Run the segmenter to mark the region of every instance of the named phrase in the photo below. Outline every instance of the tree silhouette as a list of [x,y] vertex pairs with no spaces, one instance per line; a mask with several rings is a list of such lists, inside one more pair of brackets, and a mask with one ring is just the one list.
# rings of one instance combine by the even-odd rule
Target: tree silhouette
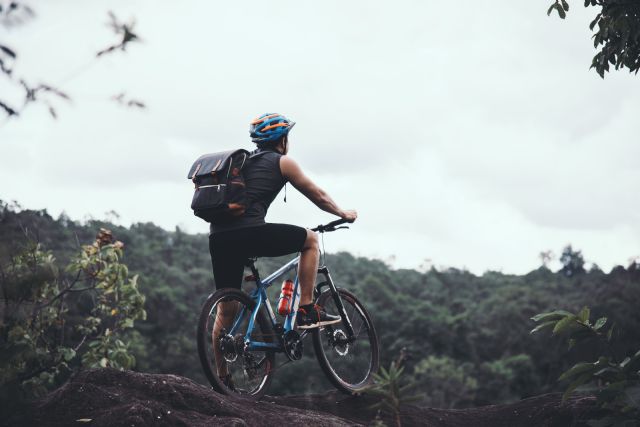
[[[599,75],[604,79],[604,73],[609,71],[609,66],[613,65],[616,70],[627,67],[629,71],[637,74],[640,69],[640,0],[585,0],[584,6],[600,7],[601,9],[589,26],[592,32],[597,24],[597,29],[593,35],[594,47],[600,49],[593,58],[590,68],[594,68]],[[555,0],[546,13],[551,14],[555,9],[561,19],[565,19],[569,6],[567,0]]]
[[[0,74],[11,83],[20,87],[25,91],[21,106],[13,105],[7,101],[0,98],[0,110],[6,114],[5,122],[10,119],[19,116],[30,105],[37,102],[45,104],[50,114],[54,119],[58,117],[55,106],[54,99],[61,99],[69,102],[72,98],[65,92],[50,83],[41,83],[33,84],[23,77],[14,76],[14,65],[18,58],[18,53],[12,48],[4,44],[0,44]],[[129,23],[121,23],[113,12],[109,11],[108,15],[110,20],[108,26],[118,37],[118,41],[97,52],[93,62],[104,56],[117,50],[124,51],[129,43],[140,40],[137,34],[132,31],[135,25],[135,19],[130,19]],[[17,1],[13,1],[3,8],[0,4],[0,24],[7,27],[24,24],[27,18],[36,15],[29,6]],[[124,100],[124,93],[111,98],[128,107],[146,108],[145,102],[134,99]]]

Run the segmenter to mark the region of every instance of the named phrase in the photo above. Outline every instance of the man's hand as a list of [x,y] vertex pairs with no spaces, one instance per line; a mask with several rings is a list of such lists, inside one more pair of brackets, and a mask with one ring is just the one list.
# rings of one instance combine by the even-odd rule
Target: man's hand
[[357,218],[357,211],[353,210],[345,210],[341,212],[340,217],[350,222],[354,222]]

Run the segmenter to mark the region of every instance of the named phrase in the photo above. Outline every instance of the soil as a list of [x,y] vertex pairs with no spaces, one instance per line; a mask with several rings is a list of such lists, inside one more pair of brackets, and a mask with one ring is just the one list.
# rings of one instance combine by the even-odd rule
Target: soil
[[[88,426],[92,427],[193,426],[280,426],[284,423],[291,425],[324,426],[365,426],[371,424],[376,415],[376,410],[369,408],[376,402],[373,396],[348,396],[333,390],[323,394],[273,397],[267,396],[258,402],[224,396],[191,380],[174,375],[148,374],[106,368],[82,371],[60,388],[32,404],[13,418],[1,418],[0,425],[23,426]],[[560,394],[547,394],[522,400],[516,403],[457,410],[426,408],[408,405],[401,408],[402,426],[465,427],[558,427],[583,426],[586,419],[595,414],[595,398],[588,396],[575,396],[562,403]],[[387,417],[383,420],[390,426],[394,425],[393,419]]]

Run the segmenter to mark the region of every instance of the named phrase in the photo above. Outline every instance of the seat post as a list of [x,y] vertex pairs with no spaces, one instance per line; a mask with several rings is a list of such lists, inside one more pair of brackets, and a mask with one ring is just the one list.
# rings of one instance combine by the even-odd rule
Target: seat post
[[255,266],[255,262],[258,258],[248,258],[245,262],[245,266],[249,267],[256,282],[257,283],[260,281],[258,269]]

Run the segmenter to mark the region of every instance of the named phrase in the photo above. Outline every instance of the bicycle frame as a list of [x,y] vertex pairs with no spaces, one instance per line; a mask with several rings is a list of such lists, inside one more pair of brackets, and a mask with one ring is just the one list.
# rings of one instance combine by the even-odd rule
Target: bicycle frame
[[[278,324],[276,316],[266,293],[266,289],[272,285],[276,280],[298,266],[300,259],[299,255],[271,274],[266,279],[261,280],[253,261],[249,265],[256,283],[256,288],[250,295],[257,303],[250,315],[249,324],[244,339],[247,350],[252,351],[270,349],[280,352],[284,350],[281,342],[271,343],[251,340],[251,336],[260,307],[264,305],[275,331]],[[333,294],[334,300],[347,330],[349,341],[355,340],[354,333],[350,320],[346,314],[343,304],[326,266],[321,266],[317,272],[325,277],[325,281],[317,284],[314,290],[314,299],[319,296],[323,286],[329,286]],[[282,333],[285,334],[294,329],[297,311],[300,299],[300,286],[297,273],[294,282],[294,288],[290,314],[286,316]],[[244,308],[238,314],[229,333],[233,336],[245,315]],[[305,336],[308,331],[303,331],[301,338]]]

